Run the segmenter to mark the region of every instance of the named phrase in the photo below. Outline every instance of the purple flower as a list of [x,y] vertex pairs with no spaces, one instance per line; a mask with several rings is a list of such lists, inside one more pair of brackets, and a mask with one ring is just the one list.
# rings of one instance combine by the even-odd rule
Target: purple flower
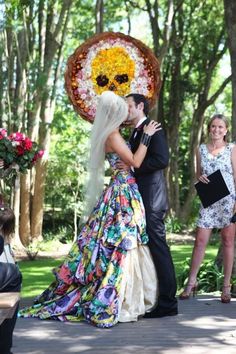
[[116,296],[116,289],[112,286],[107,285],[106,287],[99,290],[97,294],[97,299],[102,303],[105,305],[107,305],[111,304]]

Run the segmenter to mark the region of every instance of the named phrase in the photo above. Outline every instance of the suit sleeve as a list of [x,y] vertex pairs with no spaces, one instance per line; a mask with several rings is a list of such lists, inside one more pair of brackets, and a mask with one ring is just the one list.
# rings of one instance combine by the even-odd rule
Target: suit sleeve
[[4,240],[2,236],[0,234],[0,256],[3,252],[4,248]]
[[151,142],[148,148],[148,150],[145,158],[143,162],[140,167],[141,168],[135,169],[135,174],[138,175],[148,174],[153,172],[159,170],[165,169],[168,165],[169,161],[169,152],[167,143],[165,135],[163,130],[161,130],[154,134],[155,135],[151,138]]

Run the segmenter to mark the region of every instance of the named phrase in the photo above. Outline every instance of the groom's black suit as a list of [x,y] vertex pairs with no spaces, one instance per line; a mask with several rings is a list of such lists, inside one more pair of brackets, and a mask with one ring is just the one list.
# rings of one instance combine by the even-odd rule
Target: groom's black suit
[[[147,230],[149,241],[148,245],[153,258],[157,274],[159,287],[156,311],[159,316],[155,317],[161,317],[165,315],[177,314],[176,285],[175,272],[172,259],[169,248],[166,242],[166,237],[164,219],[168,206],[166,185],[164,171],[168,164],[169,159],[169,155],[167,143],[163,130],[160,130],[153,135],[144,160],[141,166],[134,171],[136,179],[144,204],[146,214]],[[146,119],[138,129],[134,131],[130,139],[131,149],[133,153],[137,150],[143,131],[143,126],[147,124],[150,120]]]

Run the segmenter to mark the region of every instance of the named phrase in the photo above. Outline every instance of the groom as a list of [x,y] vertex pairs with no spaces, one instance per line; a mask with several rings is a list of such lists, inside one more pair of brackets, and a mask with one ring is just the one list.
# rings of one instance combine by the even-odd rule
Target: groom
[[[154,261],[158,279],[159,290],[156,307],[150,312],[144,315],[145,318],[154,318],[177,315],[178,309],[176,296],[176,285],[175,272],[172,259],[169,248],[166,242],[166,235],[164,221],[165,214],[168,208],[166,184],[165,182],[164,171],[168,164],[169,156],[167,142],[163,130],[159,130],[152,138],[145,158],[140,168],[134,170],[135,177],[143,200],[146,214],[147,229],[147,233],[149,237],[149,241],[148,245]],[[147,119],[148,111],[148,104],[146,99],[143,95],[137,94],[130,94],[126,97],[129,109],[129,119],[135,128],[130,139],[131,149],[133,153],[137,150],[143,131],[143,127],[150,121]]]

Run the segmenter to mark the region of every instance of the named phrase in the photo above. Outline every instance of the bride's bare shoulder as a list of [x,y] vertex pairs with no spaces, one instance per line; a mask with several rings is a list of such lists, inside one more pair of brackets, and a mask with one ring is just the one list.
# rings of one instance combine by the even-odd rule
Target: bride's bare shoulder
[[115,130],[111,132],[108,137],[107,140],[110,141],[115,139],[115,140],[120,138],[121,136],[119,132],[119,130]]

